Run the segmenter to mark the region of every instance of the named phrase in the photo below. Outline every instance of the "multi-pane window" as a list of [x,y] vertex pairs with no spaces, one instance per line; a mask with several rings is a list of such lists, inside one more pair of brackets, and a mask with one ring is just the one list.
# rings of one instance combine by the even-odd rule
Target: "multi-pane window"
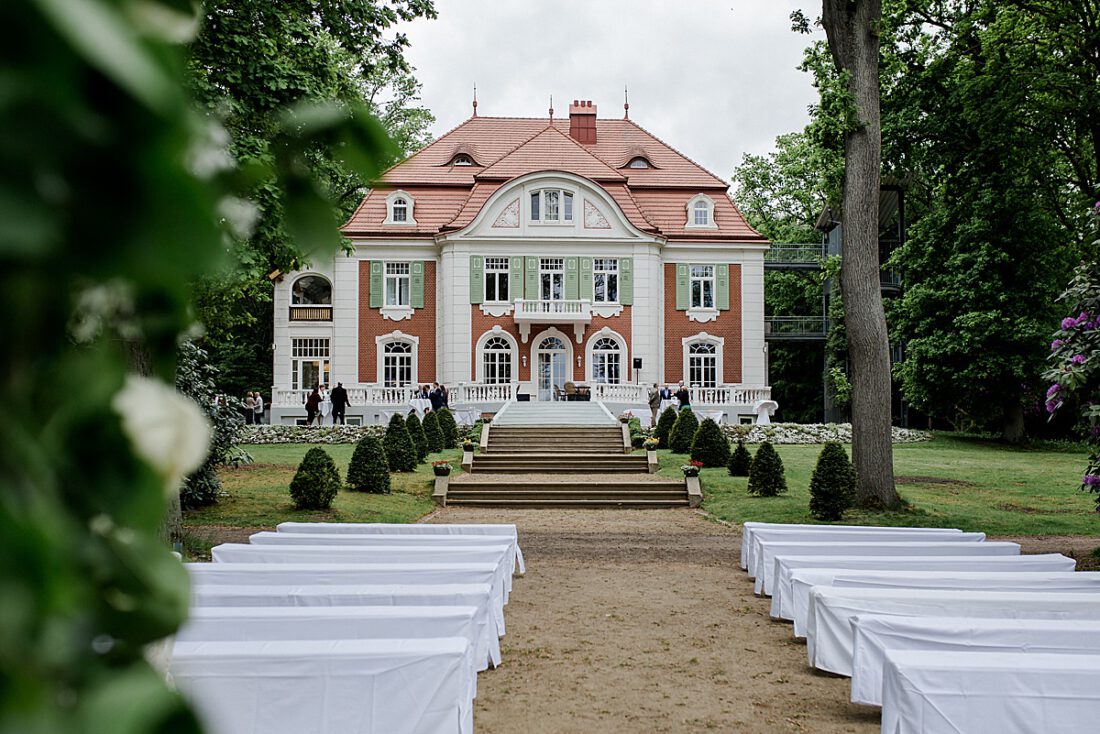
[[540,258],[540,300],[564,300],[564,258]]
[[708,342],[697,342],[689,345],[688,364],[688,371],[689,387],[717,387],[717,350],[715,344]]
[[573,196],[571,192],[555,189],[547,189],[530,193],[530,201],[531,221],[538,222],[571,222],[573,218]]
[[410,263],[385,263],[385,305],[390,306],[410,306]]
[[616,340],[604,337],[597,340],[593,346],[592,359],[592,377],[595,382],[602,383],[617,384],[621,382],[621,366],[622,362],[620,346]]
[[699,226],[708,226],[710,223],[710,209],[709,204],[705,201],[696,201],[693,207],[694,225]]
[[392,213],[391,218],[393,222],[408,222],[408,204],[406,200],[402,198],[396,198],[392,204]]
[[302,277],[295,281],[292,287],[292,305],[331,305],[331,285],[324,277],[307,275]]
[[596,258],[593,262],[593,290],[595,302],[618,303],[618,259],[608,259]]
[[292,374],[291,379],[292,389],[311,389],[320,384],[328,384],[329,374],[330,342],[328,338],[293,338],[291,342]]
[[715,269],[713,265],[692,265],[690,273],[691,308],[705,308],[710,309],[715,307],[714,295],[715,291]]
[[483,381],[490,384],[507,383],[512,380],[512,354],[510,342],[501,337],[491,337],[485,344],[483,351]]
[[509,257],[486,257],[485,262],[484,276],[485,284],[485,302],[509,302]]
[[412,384],[413,378],[413,347],[409,342],[401,341],[395,341],[385,344],[383,351],[383,384],[387,387],[403,387]]

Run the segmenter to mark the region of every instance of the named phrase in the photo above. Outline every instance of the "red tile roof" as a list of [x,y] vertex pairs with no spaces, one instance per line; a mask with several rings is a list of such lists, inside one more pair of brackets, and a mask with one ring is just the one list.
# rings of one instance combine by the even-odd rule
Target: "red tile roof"
[[[596,181],[616,202],[633,225],[644,231],[678,239],[764,242],[764,238],[749,226],[727,195],[728,183],[632,122],[624,119],[597,119],[597,142],[584,145],[569,137],[569,119],[472,117],[424,148],[385,172],[380,178],[378,188],[370,192],[342,230],[349,236],[423,236],[467,227],[490,197],[504,182],[535,171],[563,170]],[[398,187],[414,197],[416,226],[382,224],[386,217],[386,196]],[[685,229],[688,201],[698,193],[706,193],[715,203],[716,229]],[[458,152],[470,155],[478,166],[456,166],[448,165]],[[642,154],[654,167],[643,169],[626,168],[627,162]]]

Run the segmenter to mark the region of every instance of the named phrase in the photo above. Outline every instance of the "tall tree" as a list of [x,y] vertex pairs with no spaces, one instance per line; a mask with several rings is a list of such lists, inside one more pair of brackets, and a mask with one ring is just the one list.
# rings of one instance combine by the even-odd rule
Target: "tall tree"
[[845,136],[845,164],[843,190],[844,247],[841,279],[845,308],[852,390],[853,462],[858,480],[858,502],[864,506],[890,508],[900,505],[893,478],[891,425],[891,371],[889,343],[880,287],[878,247],[878,207],[881,173],[881,141],[879,63],[879,27],[881,20],[881,0],[823,0],[822,21],[835,65],[846,80],[856,120]]

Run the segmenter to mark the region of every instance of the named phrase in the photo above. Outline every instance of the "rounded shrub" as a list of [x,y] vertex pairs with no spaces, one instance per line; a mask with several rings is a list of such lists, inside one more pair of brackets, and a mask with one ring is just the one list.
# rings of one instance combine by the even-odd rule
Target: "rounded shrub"
[[423,421],[422,426],[426,439],[426,444],[429,453],[434,453],[442,451],[444,446],[444,438],[439,421],[438,413],[435,410],[427,413]]
[[390,493],[390,475],[385,450],[380,440],[372,436],[364,436],[357,444],[352,456],[347,473],[346,482],[350,490],[375,493]]
[[669,447],[673,453],[686,454],[690,452],[695,433],[698,429],[699,423],[697,418],[691,409],[681,409],[670,432],[669,439]]
[[416,450],[403,417],[399,414],[394,414],[391,418],[386,430],[383,443],[388,465],[391,471],[410,472],[414,470],[417,462]]
[[782,461],[771,442],[764,442],[759,448],[750,466],[748,486],[748,493],[764,497],[776,496],[787,491],[787,485]]
[[659,442],[658,448],[665,449],[669,449],[669,439],[671,431],[677,419],[677,409],[672,406],[668,406],[660,415],[654,431],[653,436],[657,438]]
[[810,511],[815,518],[826,521],[836,521],[842,518],[845,511],[853,506],[856,489],[856,474],[843,447],[838,442],[829,442],[823,447],[811,477],[810,488]]
[[418,462],[423,462],[428,453],[428,449],[427,438],[422,424],[415,411],[411,411],[406,418],[406,426],[412,439],[416,450]]
[[338,470],[331,456],[319,447],[313,447],[306,453],[289,486],[290,496],[297,509],[325,510],[329,508],[337,494],[341,482]]
[[694,435],[691,447],[691,459],[701,462],[704,467],[725,467],[730,460],[730,451],[729,444],[721,429],[714,420],[707,418],[702,421]]
[[741,477],[748,477],[752,461],[752,456],[746,447],[743,440],[738,440],[737,444],[730,456],[728,464],[728,471],[730,476]]
[[447,408],[443,407],[436,411],[439,424],[443,439],[443,448],[447,449],[453,448],[457,445],[458,431],[458,427],[452,412]]

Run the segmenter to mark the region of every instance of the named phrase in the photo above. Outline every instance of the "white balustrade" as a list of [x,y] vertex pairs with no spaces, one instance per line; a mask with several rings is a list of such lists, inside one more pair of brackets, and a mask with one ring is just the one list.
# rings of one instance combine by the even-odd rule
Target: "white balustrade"
[[638,384],[618,384],[596,383],[591,386],[593,400],[605,402],[635,404],[648,404],[648,389],[646,385]]
[[292,389],[273,388],[271,404],[278,407],[298,407],[303,406],[311,390],[300,389],[296,390]]
[[497,383],[493,384],[481,383],[460,383],[459,385],[451,389],[450,404],[483,403],[503,403],[514,399],[517,383]]
[[734,385],[722,385],[713,387],[690,387],[689,392],[692,405],[726,405],[751,406],[761,400],[769,400],[771,396],[771,387],[749,387]]
[[589,318],[591,314],[590,301],[586,300],[533,300],[517,299],[515,313],[518,318],[544,316],[557,316]]

